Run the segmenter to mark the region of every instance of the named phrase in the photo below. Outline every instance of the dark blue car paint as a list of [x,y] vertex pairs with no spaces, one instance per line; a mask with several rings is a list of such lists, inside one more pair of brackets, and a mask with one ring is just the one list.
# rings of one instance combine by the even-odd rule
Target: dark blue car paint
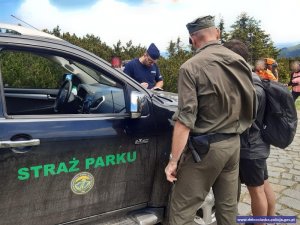
[[[25,153],[16,153],[12,149],[6,148],[0,149],[0,224],[11,225],[20,224],[43,225],[64,223],[102,215],[119,210],[127,212],[133,209],[140,209],[146,206],[157,207],[165,207],[170,186],[166,181],[163,170],[168,159],[172,128],[171,118],[176,107],[176,102],[155,96],[126,75],[116,70],[112,69],[108,63],[96,56],[80,48],[63,41],[47,40],[31,37],[17,37],[0,34],[0,48],[48,52],[52,52],[58,55],[67,55],[71,58],[81,61],[96,69],[101,68],[124,85],[126,108],[126,112],[118,114],[79,115],[24,116],[7,116],[4,106],[4,91],[1,83],[0,116],[0,141],[11,140],[25,135],[33,139],[40,139],[41,145],[26,148]],[[86,171],[91,173],[95,179],[95,185],[91,191],[84,195],[75,195],[70,188],[70,182],[77,172],[61,173],[53,176],[40,174],[36,177],[32,176],[26,180],[18,180],[18,169],[23,168],[28,168],[41,165],[54,164],[58,166],[61,162],[68,163],[73,160],[79,160],[79,172]],[[94,168],[86,169],[84,163],[87,158],[95,158],[107,155],[134,151],[138,154],[135,162],[117,165],[111,165],[101,168]],[[129,108],[130,101],[129,96],[132,91],[138,91],[145,94],[148,100],[147,109],[140,119],[130,119]],[[135,140],[144,140],[148,139],[147,143],[137,145]]]

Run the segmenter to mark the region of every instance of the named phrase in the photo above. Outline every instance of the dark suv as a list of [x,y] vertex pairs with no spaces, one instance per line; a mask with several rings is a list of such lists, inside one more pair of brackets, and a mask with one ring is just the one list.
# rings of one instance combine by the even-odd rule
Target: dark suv
[[[141,87],[138,83],[118,70],[112,68],[109,63],[89,52],[51,35],[17,26],[0,24],[0,73],[1,77],[0,90],[0,177],[1,181],[0,192],[0,225],[94,224],[155,224],[164,220],[170,185],[165,179],[164,170],[169,157],[172,127],[172,116],[177,106],[177,96],[171,93],[161,92],[151,92]],[[199,210],[198,214],[211,223],[211,208],[207,210]],[[202,218],[198,217],[198,224],[205,224]]]

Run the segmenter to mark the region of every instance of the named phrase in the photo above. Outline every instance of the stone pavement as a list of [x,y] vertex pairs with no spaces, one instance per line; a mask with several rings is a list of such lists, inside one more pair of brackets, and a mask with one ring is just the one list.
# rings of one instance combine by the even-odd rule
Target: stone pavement
[[[277,215],[288,216],[297,216],[297,224],[300,224],[300,121],[298,122],[297,133],[291,145],[284,150],[278,148],[272,147],[270,156],[267,161],[268,167],[269,176],[269,180],[275,193],[276,197],[276,211]],[[239,206],[238,205],[240,215],[251,215],[250,197],[246,186],[242,185],[241,196]],[[300,111],[298,111],[298,115],[299,121],[300,119]]]

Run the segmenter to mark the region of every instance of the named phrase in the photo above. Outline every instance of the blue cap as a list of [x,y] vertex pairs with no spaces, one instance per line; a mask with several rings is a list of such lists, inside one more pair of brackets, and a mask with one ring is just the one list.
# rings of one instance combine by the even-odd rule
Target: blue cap
[[151,43],[147,51],[148,55],[154,60],[157,60],[160,56],[160,52],[159,50],[154,43]]

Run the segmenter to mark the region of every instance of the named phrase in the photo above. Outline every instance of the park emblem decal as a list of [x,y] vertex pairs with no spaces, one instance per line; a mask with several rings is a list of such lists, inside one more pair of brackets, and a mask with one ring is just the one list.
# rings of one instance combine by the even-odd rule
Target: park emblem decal
[[71,181],[71,189],[73,192],[74,193],[80,195],[88,193],[93,187],[94,185],[94,178],[92,174],[88,172],[82,172],[75,175]]

